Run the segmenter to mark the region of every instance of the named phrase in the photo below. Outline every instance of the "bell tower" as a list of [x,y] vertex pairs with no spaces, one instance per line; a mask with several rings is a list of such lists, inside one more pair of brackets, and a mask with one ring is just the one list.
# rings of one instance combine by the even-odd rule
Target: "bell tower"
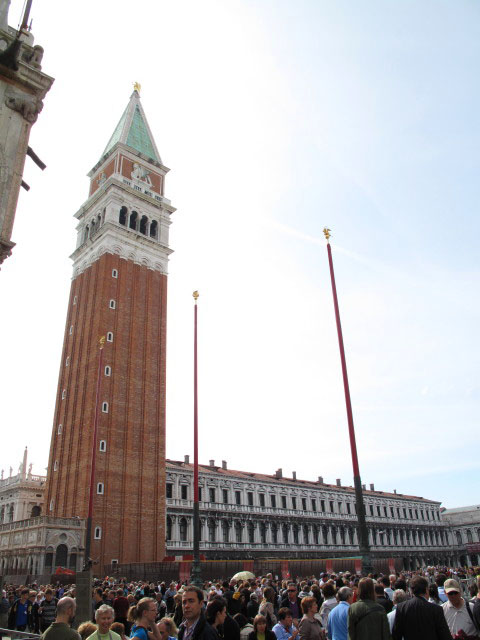
[[[99,161],[90,172],[89,197],[77,213],[77,245],[73,255],[73,274],[60,369],[48,470],[46,515],[86,518],[88,510],[97,383],[99,387],[91,544],[91,557],[102,567],[114,561],[121,563],[156,561],[163,560],[165,543],[165,420],[167,267],[170,250],[168,241],[170,217],[175,210],[164,194],[165,177],[169,169],[164,166],[149,127],[140,101],[139,86],[135,87],[128,104]],[[106,337],[99,371],[99,339],[102,335]]]

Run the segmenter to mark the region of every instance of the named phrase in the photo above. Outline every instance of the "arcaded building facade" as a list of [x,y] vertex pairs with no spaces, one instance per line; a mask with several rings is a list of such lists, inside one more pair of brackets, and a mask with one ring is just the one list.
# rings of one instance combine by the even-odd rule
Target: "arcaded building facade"
[[[281,469],[271,475],[228,470],[225,460],[218,467],[212,459],[209,465],[200,466],[199,474],[200,480],[201,552],[210,559],[273,557],[305,558],[354,556],[358,554],[358,543],[355,495],[353,487],[343,486],[339,479],[335,485],[325,484],[321,476],[316,482],[298,479],[295,473],[290,478],[284,477]],[[372,557],[401,558],[406,567],[440,563],[455,564],[459,562],[451,532],[440,511],[440,503],[423,498],[380,491],[370,485],[370,490],[365,487],[364,496]],[[167,495],[167,550],[170,557],[186,553],[192,548],[193,524],[192,480],[193,468],[187,457],[184,461],[167,461],[166,491]]]
[[[201,553],[206,559],[221,560],[351,558],[359,555],[354,490],[338,481],[334,485],[326,483],[321,477],[313,481],[284,476],[280,469],[271,475],[229,470],[225,461],[218,467],[212,459],[209,465],[200,465],[199,474],[200,485]],[[475,564],[477,557],[474,550],[480,545],[480,508],[476,506],[444,511],[438,502],[419,497],[381,491],[372,487],[364,491],[368,527],[373,559],[383,560],[382,565],[398,569],[437,564],[455,566]],[[79,570],[83,563],[85,539],[85,519],[38,516],[33,518],[0,524],[0,570],[5,575],[49,577],[59,566]],[[164,536],[167,558],[183,559],[192,553],[193,469],[187,457],[184,461],[166,460],[166,527],[159,530],[158,536]],[[133,563],[119,561],[113,554],[108,554],[108,540],[103,564],[110,571],[128,572],[125,566]],[[101,576],[101,567],[94,566],[94,572]],[[43,489],[38,482],[38,494]]]
[[462,564],[471,564],[476,565],[480,564],[480,504],[468,506],[448,509],[442,509],[442,516],[445,522],[449,525],[452,535],[452,542],[457,554],[460,558]]

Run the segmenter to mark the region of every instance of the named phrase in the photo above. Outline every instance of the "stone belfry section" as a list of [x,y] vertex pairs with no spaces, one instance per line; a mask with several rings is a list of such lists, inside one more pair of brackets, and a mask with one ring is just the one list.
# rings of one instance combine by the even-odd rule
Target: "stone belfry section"
[[139,92],[136,88],[100,160],[89,174],[91,181],[88,199],[76,214],[78,239],[73,258],[73,277],[68,309],[49,460],[45,513],[56,516],[86,518],[88,511],[96,390],[99,361],[99,337],[106,336],[101,372],[93,508],[91,557],[102,567],[116,560],[120,563],[158,561],[163,559],[165,542],[165,411],[166,355],[167,267],[170,250],[168,244],[170,217],[175,210],[164,195],[164,181],[168,169],[163,165],[140,102]]

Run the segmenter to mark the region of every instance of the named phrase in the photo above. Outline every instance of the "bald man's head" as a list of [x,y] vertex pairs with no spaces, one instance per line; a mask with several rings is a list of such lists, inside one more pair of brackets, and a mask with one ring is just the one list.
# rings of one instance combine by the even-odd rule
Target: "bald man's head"
[[70,597],[63,597],[58,601],[57,608],[57,621],[66,622],[71,623],[75,617],[76,603],[74,599]]

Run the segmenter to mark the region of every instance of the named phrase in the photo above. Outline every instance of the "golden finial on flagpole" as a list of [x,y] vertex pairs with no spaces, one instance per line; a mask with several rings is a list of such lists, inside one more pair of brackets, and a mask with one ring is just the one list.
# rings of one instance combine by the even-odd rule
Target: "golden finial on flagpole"
[[192,294],[195,301],[195,305],[197,302],[198,297],[199,299],[199,293],[197,290],[192,293],[194,294]]
[[141,88],[141,84],[139,82],[135,82],[134,85],[134,91],[135,91],[140,95]]
[[329,239],[331,236],[330,229],[326,227],[323,230],[323,232],[327,241],[327,243],[329,243]]
[[105,336],[103,336],[99,339],[100,349],[103,349],[106,339]]

